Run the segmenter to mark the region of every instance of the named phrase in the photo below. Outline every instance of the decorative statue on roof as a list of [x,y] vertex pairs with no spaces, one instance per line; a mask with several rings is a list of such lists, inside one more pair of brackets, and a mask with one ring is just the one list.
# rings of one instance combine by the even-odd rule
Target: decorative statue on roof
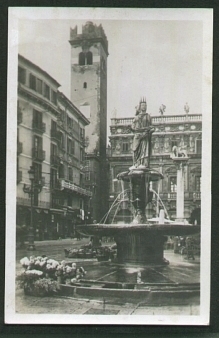
[[187,102],[186,103],[184,106],[184,110],[186,113],[187,115],[189,112],[190,108]]
[[160,114],[163,115],[165,111],[166,107],[164,104],[161,104],[160,108],[159,109]]
[[151,117],[147,112],[146,114],[147,108],[146,98],[142,98],[139,103],[139,105],[136,110],[136,114],[132,124],[131,128],[134,134],[133,145],[133,164],[136,168],[140,166],[149,167],[150,163],[151,147],[151,137],[154,130],[151,124]]

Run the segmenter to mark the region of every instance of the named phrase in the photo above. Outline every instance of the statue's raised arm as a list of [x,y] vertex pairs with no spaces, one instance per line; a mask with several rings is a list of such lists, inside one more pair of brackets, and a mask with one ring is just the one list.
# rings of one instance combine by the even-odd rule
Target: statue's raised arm
[[131,128],[134,134],[133,143],[133,165],[136,167],[142,166],[149,167],[150,162],[151,148],[151,136],[154,130],[151,124],[151,117],[147,112],[146,114],[147,108],[146,98],[140,100],[139,105],[136,110],[136,114],[133,121]]

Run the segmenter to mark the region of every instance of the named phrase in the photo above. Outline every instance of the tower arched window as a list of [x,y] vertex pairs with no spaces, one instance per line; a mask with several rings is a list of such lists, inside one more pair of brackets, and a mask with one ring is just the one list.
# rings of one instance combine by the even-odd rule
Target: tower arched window
[[92,52],[88,51],[86,54],[86,64],[88,65],[92,65],[93,63],[93,56]]
[[85,65],[85,53],[84,52],[80,52],[79,55],[79,65],[81,66]]
[[86,90],[87,86],[87,82],[84,82],[83,84],[83,88],[85,88]]

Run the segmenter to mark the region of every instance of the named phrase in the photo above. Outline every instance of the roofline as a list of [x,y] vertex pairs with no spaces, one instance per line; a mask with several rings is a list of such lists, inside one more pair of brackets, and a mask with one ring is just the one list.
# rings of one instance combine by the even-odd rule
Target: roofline
[[20,59],[24,61],[34,68],[39,71],[45,75],[50,78],[55,85],[59,87],[62,85],[58,83],[54,78],[41,68],[29,60],[25,58],[25,57],[20,54],[18,54],[18,59]]
[[73,108],[77,113],[79,116],[87,125],[91,123],[90,122],[82,113],[72,102],[72,101],[69,100],[62,92],[58,90],[58,97],[60,97],[67,102],[69,107]]

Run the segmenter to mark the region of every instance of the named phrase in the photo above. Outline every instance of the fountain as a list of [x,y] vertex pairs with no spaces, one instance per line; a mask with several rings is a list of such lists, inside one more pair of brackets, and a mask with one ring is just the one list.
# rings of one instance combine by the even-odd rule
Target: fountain
[[[166,224],[163,216],[163,222],[155,224],[147,220],[146,211],[147,204],[152,200],[153,192],[150,187],[152,182],[163,179],[163,175],[154,169],[150,167],[151,147],[151,139],[154,129],[151,123],[151,116],[146,112],[147,108],[146,99],[141,100],[131,127],[134,134],[133,143],[133,164],[128,171],[117,174],[117,179],[121,181],[121,185],[123,189],[121,196],[124,196],[124,182],[128,182],[130,189],[130,200],[134,209],[134,214],[133,221],[129,224],[106,224],[102,223],[79,226],[79,231],[88,235],[96,236],[100,237],[105,236],[114,237],[117,247],[117,256],[114,260],[103,262],[99,262],[99,265],[87,264],[87,271],[86,280],[80,282],[77,291],[81,294],[103,296],[116,296],[140,298],[145,295],[146,297],[154,287],[155,293],[159,290],[165,293],[166,298],[170,289],[173,295],[175,291],[180,296],[180,300],[191,291],[190,296],[199,295],[199,269],[196,264],[195,273],[188,264],[178,266],[174,262],[171,268],[168,260],[164,258],[164,242],[168,236],[179,236],[195,234],[200,231],[200,226],[196,225],[186,225],[182,222]],[[181,178],[183,165],[188,159],[187,156],[180,156],[176,153],[173,160],[179,167]],[[115,293],[115,289],[122,291],[124,293]],[[127,291],[135,291],[133,294]],[[179,280],[183,280],[181,285]],[[182,219],[182,212],[180,216]]]
[[[152,224],[147,219],[145,211],[147,204],[152,200],[153,194],[150,188],[150,182],[157,181],[163,179],[163,175],[157,171],[150,167],[151,147],[151,139],[154,129],[151,123],[151,116],[146,112],[147,108],[146,99],[141,100],[131,127],[134,134],[133,145],[133,165],[128,171],[118,174],[117,179],[119,180],[129,182],[131,194],[131,202],[134,208],[134,218],[131,224],[95,224],[83,226],[83,230],[92,235],[107,236],[113,237],[117,245],[117,262],[123,264],[127,263],[144,265],[164,265],[169,263],[163,256],[163,249],[166,236],[171,235],[187,235],[196,233],[200,230],[200,226],[195,226],[182,224],[182,215],[179,223],[165,224]],[[188,157],[184,154],[186,156],[176,156],[181,154],[176,153],[173,157],[173,161],[178,163],[182,168],[182,163],[188,162]],[[181,201],[184,197],[179,191]],[[183,183],[178,186],[182,187]],[[182,171],[179,173],[182,175]]]

